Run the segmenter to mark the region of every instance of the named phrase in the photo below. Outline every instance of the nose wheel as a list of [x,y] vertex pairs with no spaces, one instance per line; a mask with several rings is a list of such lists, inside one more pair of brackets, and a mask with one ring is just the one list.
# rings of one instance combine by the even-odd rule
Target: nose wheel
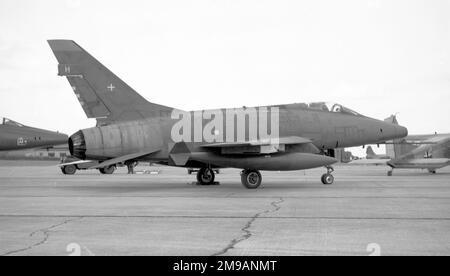
[[321,180],[324,185],[330,185],[334,183],[334,176],[332,174],[334,171],[333,167],[329,166],[327,166],[327,173],[323,175],[322,174]]

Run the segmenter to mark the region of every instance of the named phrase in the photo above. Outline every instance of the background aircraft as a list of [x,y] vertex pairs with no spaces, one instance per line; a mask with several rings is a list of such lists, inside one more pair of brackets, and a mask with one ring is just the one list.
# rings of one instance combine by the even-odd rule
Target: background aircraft
[[34,148],[43,148],[52,147],[56,145],[67,144],[68,138],[66,134],[26,126],[6,118],[0,118],[0,151],[5,151],[20,150]]
[[[180,122],[178,116],[174,117],[173,113],[189,116],[195,120],[196,112],[184,112],[169,107],[151,103],[146,100],[73,41],[67,40],[50,40],[49,44],[59,63],[58,75],[66,77],[88,117],[97,119],[97,126],[79,131],[69,138],[69,148],[72,155],[77,158],[102,161],[94,167],[106,171],[120,163],[139,161],[149,161],[166,165],[190,168],[199,168],[196,179],[203,184],[213,184],[215,177],[214,168],[241,168],[241,182],[245,187],[253,189],[260,186],[262,179],[260,170],[284,171],[308,169],[325,166],[328,172],[322,176],[322,183],[331,184],[334,180],[331,164],[335,163],[334,149],[382,142],[407,136],[407,128],[366,117],[339,104],[316,103],[308,104],[291,104],[256,108],[265,110],[274,108],[279,111],[279,135],[274,140],[261,138],[250,140],[251,117],[247,108],[207,111],[211,114],[236,114],[232,121],[240,116],[246,119],[242,127],[246,135],[231,142],[215,141],[207,141],[201,136],[201,142],[194,142],[198,127],[194,124],[187,129],[183,129],[183,134],[188,137],[176,142],[173,137],[173,130]],[[214,132],[215,138],[234,136],[241,128],[235,125],[230,128],[228,123],[223,129],[203,129],[203,134]],[[202,117],[200,127],[206,126],[215,119]]]
[[366,152],[366,159],[392,159],[387,155],[375,154],[371,146],[368,146]]
[[[415,168],[422,169],[426,169],[432,173],[436,173],[436,170],[450,165],[450,134],[432,134],[428,135],[410,135],[403,139],[394,140],[393,143],[389,143],[386,147],[387,154],[395,157],[386,163],[393,169],[388,172],[389,177],[393,174],[394,169],[411,169]],[[394,124],[398,124],[396,117],[394,115],[385,120]]]
[[[393,176],[393,169],[425,169],[432,173],[436,173],[436,170],[450,165],[450,134],[431,134],[427,135],[410,135],[404,138],[386,142],[386,155],[381,155],[369,154],[373,151],[367,151],[367,158],[350,162],[353,165],[387,165],[392,169],[387,172],[388,176]],[[398,125],[397,117],[393,115],[384,121]]]

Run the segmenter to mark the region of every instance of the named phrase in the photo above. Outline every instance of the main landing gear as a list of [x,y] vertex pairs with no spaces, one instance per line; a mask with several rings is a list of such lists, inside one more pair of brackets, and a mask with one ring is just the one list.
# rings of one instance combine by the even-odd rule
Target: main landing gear
[[248,189],[256,189],[261,185],[262,179],[261,173],[257,170],[243,170],[241,173],[241,181],[244,186]]
[[323,175],[322,174],[321,180],[324,185],[330,185],[334,183],[334,176],[332,174],[334,171],[333,167],[329,166],[327,166],[327,173]]
[[116,169],[117,168],[113,165],[105,168],[100,168],[99,170],[101,174],[105,174],[108,175],[113,174]]
[[202,185],[210,185],[214,184],[215,177],[215,173],[214,172],[211,168],[201,168],[197,173],[197,181]]
[[77,169],[75,165],[69,165],[61,167],[61,172],[62,170],[63,174],[68,175],[72,175],[76,173]]

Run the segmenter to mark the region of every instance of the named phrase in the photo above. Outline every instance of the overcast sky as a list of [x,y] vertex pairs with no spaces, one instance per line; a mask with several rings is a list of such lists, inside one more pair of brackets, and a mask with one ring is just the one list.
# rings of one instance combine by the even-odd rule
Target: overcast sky
[[57,75],[57,62],[47,44],[46,39],[73,39],[142,95],[150,101],[187,110],[318,101],[335,101],[368,116],[382,119],[399,112],[398,120],[413,133],[450,132],[450,1],[382,0],[327,1],[241,0],[176,1],[30,0],[0,0],[0,115],[29,125],[72,134],[79,129],[95,126],[95,120],[87,119],[67,81]]

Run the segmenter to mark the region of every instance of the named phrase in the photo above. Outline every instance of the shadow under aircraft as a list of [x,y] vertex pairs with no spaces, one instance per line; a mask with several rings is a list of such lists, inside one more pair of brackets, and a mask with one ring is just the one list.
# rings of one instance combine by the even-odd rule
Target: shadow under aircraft
[[12,151],[36,148],[49,148],[58,145],[67,145],[68,137],[66,134],[46,130],[27,126],[24,125],[9,119],[0,117],[0,151]]
[[91,169],[104,169],[113,168],[118,164],[140,161],[148,161],[165,165],[189,168],[198,168],[197,181],[201,184],[213,184],[215,179],[214,168],[238,168],[243,170],[240,175],[242,184],[247,188],[252,189],[258,188],[263,180],[260,171],[289,171],[325,167],[327,171],[321,178],[322,184],[332,184],[334,181],[332,164],[338,161],[333,156],[334,149],[380,143],[407,136],[407,128],[364,116],[342,105],[322,102],[309,104],[305,103],[229,109],[205,110],[188,112],[149,102],[73,41],[69,40],[48,40],[49,44],[58,61],[58,75],[66,77],[88,118],[97,118],[97,126],[78,131],[69,138],[69,148],[72,155],[83,160],[96,160],[100,162]]

